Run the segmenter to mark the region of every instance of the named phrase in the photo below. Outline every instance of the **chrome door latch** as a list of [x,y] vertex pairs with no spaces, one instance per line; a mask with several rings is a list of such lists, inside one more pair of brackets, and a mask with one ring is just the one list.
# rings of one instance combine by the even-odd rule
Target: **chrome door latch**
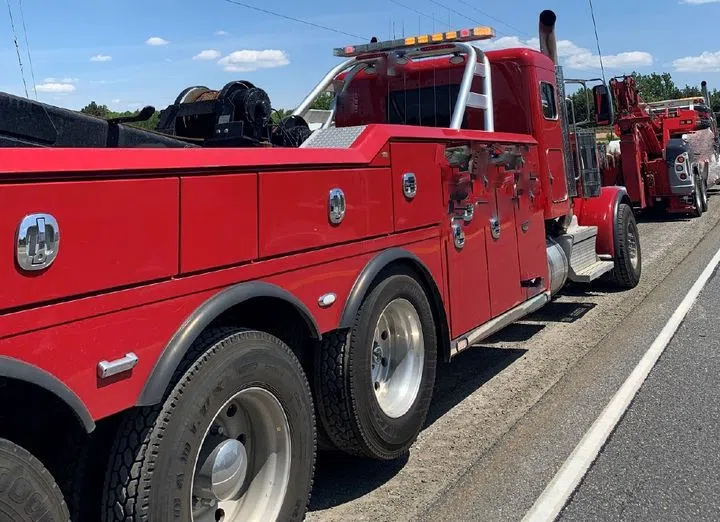
[[139,361],[138,357],[134,353],[130,352],[122,358],[112,361],[108,361],[104,360],[99,362],[97,366],[97,376],[101,379],[106,379],[131,370],[136,366]]
[[340,224],[344,219],[346,211],[346,201],[344,193],[340,188],[334,188],[329,192],[328,211],[328,215],[329,219],[332,224]]
[[465,234],[463,228],[463,223],[453,220],[452,227],[452,234],[455,247],[460,250],[464,248],[465,242]]
[[491,235],[493,239],[497,240],[500,238],[501,232],[501,228],[500,223],[497,217],[495,216],[491,218],[490,223],[490,227]]
[[402,179],[403,193],[406,198],[410,200],[414,199],[417,193],[417,183],[416,176],[413,172],[408,172],[403,175]]

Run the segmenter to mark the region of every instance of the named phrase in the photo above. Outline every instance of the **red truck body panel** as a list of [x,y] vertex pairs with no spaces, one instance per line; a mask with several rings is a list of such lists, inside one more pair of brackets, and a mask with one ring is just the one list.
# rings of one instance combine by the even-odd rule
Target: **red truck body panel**
[[[0,220],[0,234],[4,251],[0,261],[0,273],[4,290],[0,295],[0,309],[16,308],[42,302],[172,277],[177,273],[179,225],[179,179],[166,177],[146,180],[108,180],[49,182],[36,182],[2,185],[4,219]],[[14,251],[16,228],[25,215],[39,210],[52,214],[63,223],[61,248],[62,252],[53,268],[40,276],[23,274],[16,268]]]
[[[302,172],[297,171],[261,173],[259,185],[259,254],[263,258],[388,234],[393,231],[392,196],[390,169],[332,169]],[[347,201],[346,217],[341,226],[332,225],[327,218],[328,194],[335,187],[342,187]],[[284,214],[291,219],[283,219]]]
[[257,258],[259,250],[258,243],[258,176],[255,172],[242,174],[186,176],[180,179],[181,194],[180,207],[180,273],[184,274],[243,263]]

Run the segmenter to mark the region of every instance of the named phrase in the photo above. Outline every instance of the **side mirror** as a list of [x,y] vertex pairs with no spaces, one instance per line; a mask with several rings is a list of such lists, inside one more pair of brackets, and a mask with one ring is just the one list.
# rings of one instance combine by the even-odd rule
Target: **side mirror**
[[614,114],[613,105],[610,93],[606,85],[602,84],[593,87],[593,93],[595,109],[595,120],[598,125],[610,125],[614,123]]

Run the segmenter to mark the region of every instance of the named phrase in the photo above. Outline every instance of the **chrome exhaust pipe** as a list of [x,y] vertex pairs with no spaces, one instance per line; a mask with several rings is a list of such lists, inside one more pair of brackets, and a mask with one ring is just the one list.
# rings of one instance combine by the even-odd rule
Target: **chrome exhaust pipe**
[[559,64],[557,50],[557,45],[555,33],[555,26],[557,18],[556,14],[551,10],[545,10],[541,12],[539,19],[539,34],[540,48],[541,52],[550,58],[556,66]]

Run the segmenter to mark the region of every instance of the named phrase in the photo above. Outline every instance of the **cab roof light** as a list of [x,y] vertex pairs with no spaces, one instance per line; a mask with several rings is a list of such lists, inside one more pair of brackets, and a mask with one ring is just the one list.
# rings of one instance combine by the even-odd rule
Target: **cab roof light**
[[484,40],[490,39],[495,37],[495,31],[492,27],[486,26],[479,26],[479,27],[464,29],[442,33],[427,34],[412,36],[401,39],[390,40],[360,45],[350,45],[340,48],[334,49],[334,55],[340,57],[353,57],[365,54],[379,52],[386,52],[431,44],[446,44],[452,42],[464,42]]

